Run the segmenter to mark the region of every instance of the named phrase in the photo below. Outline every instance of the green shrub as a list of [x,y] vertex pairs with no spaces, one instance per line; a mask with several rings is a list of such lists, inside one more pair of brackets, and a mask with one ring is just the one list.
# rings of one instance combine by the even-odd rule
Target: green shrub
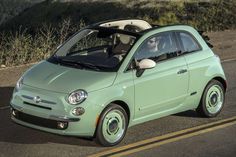
[[[190,25],[200,30],[207,31],[215,31],[227,29],[236,29],[236,0],[218,0],[201,2],[197,1],[161,1],[151,0],[133,1],[135,0],[105,1],[100,0],[94,1],[71,1],[62,3],[59,1],[52,1],[48,0],[33,6],[3,25],[1,25],[0,32],[0,65],[10,66],[34,62],[44,59],[51,55],[55,50],[57,46],[65,41],[67,37],[78,30],[85,25],[108,19],[123,18],[138,18],[143,19],[153,24],[161,25],[181,23]],[[0,9],[5,7],[0,3]],[[11,1],[4,0],[7,4]]]

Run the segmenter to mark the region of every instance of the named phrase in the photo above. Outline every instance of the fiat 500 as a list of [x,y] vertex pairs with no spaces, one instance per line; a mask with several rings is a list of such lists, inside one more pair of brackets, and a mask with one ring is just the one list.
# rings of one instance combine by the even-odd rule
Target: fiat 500
[[194,109],[204,116],[209,117],[214,117],[220,113],[224,104],[226,87],[227,85],[226,80],[219,57],[213,53],[207,41],[205,41],[201,34],[193,28],[185,25],[155,26],[151,25],[145,21],[136,19],[127,19],[102,22],[87,26],[79,31],[71,37],[63,44],[57,48],[56,52],[46,60],[44,60],[33,66],[27,71],[23,75],[16,84],[10,104],[11,106],[11,117],[13,121],[19,124],[41,130],[57,134],[75,136],[94,137],[97,142],[104,146],[112,146],[121,142],[124,137],[128,127],[145,122],[176,113]]

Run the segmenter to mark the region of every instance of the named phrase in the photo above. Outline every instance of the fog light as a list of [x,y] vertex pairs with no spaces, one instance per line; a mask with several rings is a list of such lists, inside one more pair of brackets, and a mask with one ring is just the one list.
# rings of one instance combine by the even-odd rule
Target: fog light
[[17,110],[13,109],[12,110],[12,114],[15,118],[17,115]]
[[85,111],[84,108],[80,107],[77,107],[72,110],[72,114],[76,116],[80,116],[80,115],[84,114]]
[[15,110],[13,110],[12,113],[13,116],[16,116]]
[[57,122],[57,126],[59,129],[63,129],[67,127],[67,122]]

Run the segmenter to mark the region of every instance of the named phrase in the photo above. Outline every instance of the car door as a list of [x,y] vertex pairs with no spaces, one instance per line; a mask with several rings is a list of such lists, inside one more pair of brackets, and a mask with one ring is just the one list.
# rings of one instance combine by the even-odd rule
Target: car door
[[177,33],[176,31],[177,38],[179,41],[181,49],[186,60],[187,66],[188,64],[189,80],[189,92],[191,96],[187,101],[186,104],[189,108],[195,108],[199,103],[199,99],[202,95],[203,90],[206,86],[205,82],[207,81],[205,76],[211,64],[212,59],[212,53],[209,53],[210,49],[204,49],[199,42],[198,43],[197,37],[194,33],[185,31],[178,31]]
[[175,111],[183,105],[184,101],[187,96],[188,84],[188,74],[186,62],[184,57],[178,54],[179,49],[176,40],[174,32],[166,32],[157,34],[146,39],[141,45],[136,52],[134,56],[134,60],[136,61],[136,64],[143,59],[148,58],[153,60],[156,62],[156,66],[151,69],[146,69],[141,76],[137,77],[137,70],[133,72],[135,91],[135,120],[141,120],[151,119],[159,116],[163,116]]

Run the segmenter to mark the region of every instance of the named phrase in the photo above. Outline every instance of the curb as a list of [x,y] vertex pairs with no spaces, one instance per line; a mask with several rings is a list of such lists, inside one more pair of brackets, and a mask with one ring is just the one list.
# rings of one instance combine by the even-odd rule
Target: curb
[[231,58],[233,59],[227,59],[220,61],[223,63],[227,62],[236,61],[236,58]]
[[0,110],[9,109],[10,108],[9,104],[8,106],[4,106],[0,107]]
[[3,70],[11,69],[16,68],[20,68],[21,67],[33,65],[38,63],[39,62],[35,62],[31,63],[25,64],[14,66],[2,68],[0,68],[0,71]]

